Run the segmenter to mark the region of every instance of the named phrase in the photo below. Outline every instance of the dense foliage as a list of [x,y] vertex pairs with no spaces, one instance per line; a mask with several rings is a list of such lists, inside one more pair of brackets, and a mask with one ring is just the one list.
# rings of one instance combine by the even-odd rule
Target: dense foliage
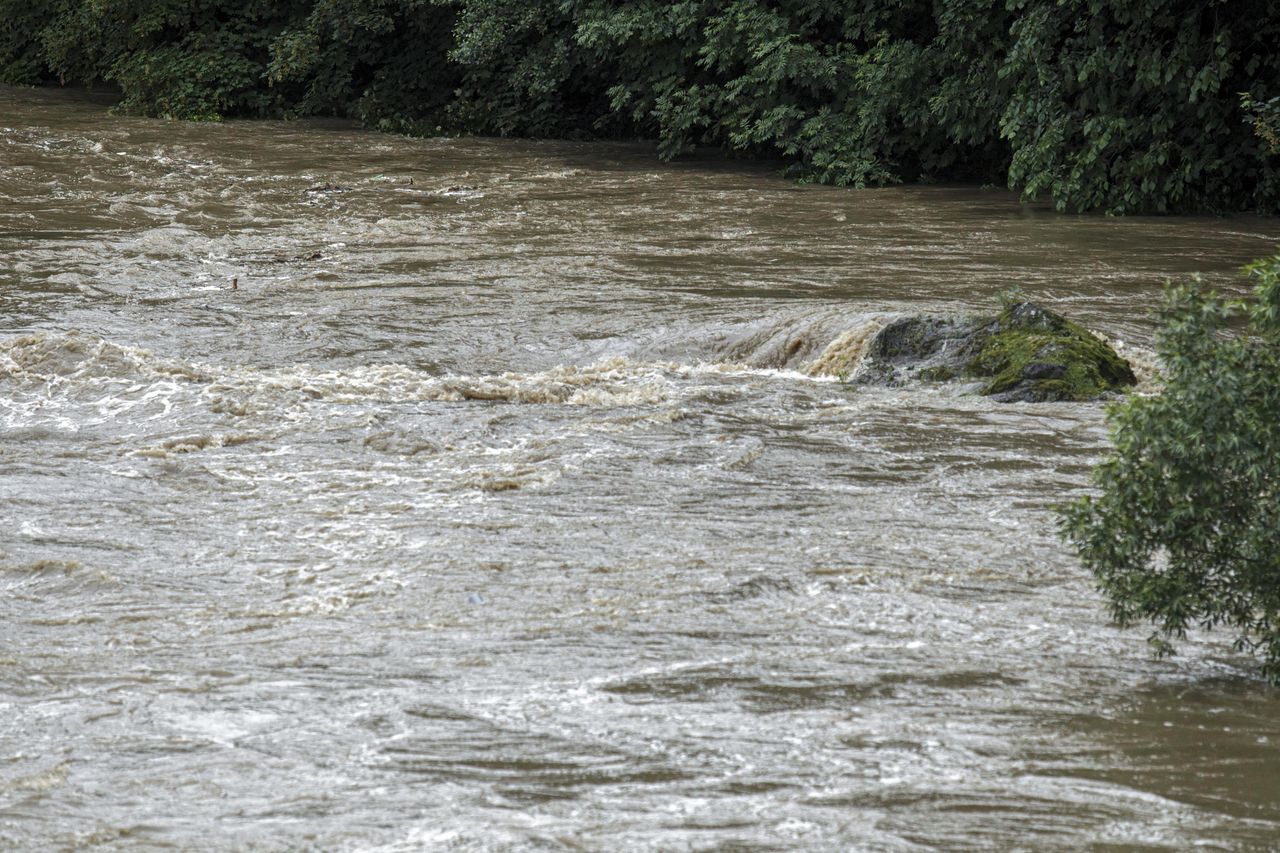
[[803,179],[848,185],[962,178],[1006,182],[1031,197],[1049,197],[1062,209],[1123,212],[1250,209],[1274,212],[1280,204],[1280,0],[929,0],[368,0],[0,0],[0,81],[111,81],[121,86],[126,110],[188,119],[227,115],[338,114],[389,130],[547,136],[630,136],[656,139],[663,157],[708,144],[744,156],[783,157]]
[[1163,652],[1192,625],[1235,629],[1239,647],[1262,652],[1264,675],[1280,685],[1280,380],[1280,255],[1251,266],[1257,284],[1252,301],[1223,302],[1188,285],[1171,290],[1166,322],[1156,342],[1168,379],[1160,395],[1130,399],[1111,412],[1114,451],[1094,473],[1100,493],[1071,505],[1064,513],[1063,531],[1095,574],[1117,620],[1123,625],[1149,620],[1157,627],[1153,640]]

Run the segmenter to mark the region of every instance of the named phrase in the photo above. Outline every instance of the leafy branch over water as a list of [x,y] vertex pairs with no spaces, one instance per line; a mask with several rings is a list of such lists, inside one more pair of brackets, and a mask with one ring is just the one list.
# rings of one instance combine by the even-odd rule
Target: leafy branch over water
[[[1084,498],[1064,510],[1061,530],[1097,578],[1115,619],[1123,626],[1150,620],[1157,627],[1152,639],[1159,652],[1168,654],[1190,626],[1234,628],[1239,648],[1261,653],[1263,675],[1280,685],[1280,380],[1280,258],[1279,254],[1246,268],[1257,283],[1251,300],[1223,301],[1188,284],[1169,290],[1165,322],[1156,342],[1168,381],[1159,395],[1122,401],[1110,412],[1114,451],[1093,473],[1100,495]],[[1227,334],[1227,326],[1243,323],[1240,333]]]
[[1273,0],[1058,0],[851,2],[844,0],[627,0],[295,0],[284,4],[249,0],[0,0],[0,82],[115,82],[123,90],[123,109],[178,118],[320,114],[350,116],[379,129],[420,134],[454,132],[528,136],[649,138],[667,158],[707,144],[741,156],[783,157],[802,179],[849,186],[954,179],[1006,182],[1029,197],[1049,197],[1060,209],[1124,212],[1275,210],[1280,206],[1280,156],[1275,145],[1280,84],[1280,22]]

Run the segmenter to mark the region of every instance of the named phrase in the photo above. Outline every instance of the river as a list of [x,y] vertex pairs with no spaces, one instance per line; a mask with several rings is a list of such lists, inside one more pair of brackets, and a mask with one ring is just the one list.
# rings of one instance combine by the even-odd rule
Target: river
[[1011,286],[1109,336],[1150,377],[1152,320],[1164,280],[1198,273],[1225,292],[1243,293],[1238,267],[1280,243],[1276,219],[1064,217],[993,188],[907,187],[856,191],[791,184],[768,166],[706,160],[660,165],[646,146],[476,139],[405,139],[326,122],[187,124],[110,115],[102,98],[0,87],[0,849],[575,850],[1272,849],[1280,837],[1280,700],[1221,634],[1194,634],[1172,660],[1151,659],[1144,629],[1116,630],[1088,576],[1056,536],[1053,505],[1081,494],[1108,444],[1101,404],[998,404],[938,388],[872,389],[839,381],[867,330],[898,312],[990,309]]

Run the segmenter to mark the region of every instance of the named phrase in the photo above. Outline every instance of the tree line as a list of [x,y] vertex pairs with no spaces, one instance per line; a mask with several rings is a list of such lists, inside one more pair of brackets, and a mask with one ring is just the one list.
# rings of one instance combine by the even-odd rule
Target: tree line
[[416,134],[461,133],[537,137],[653,139],[664,158],[712,145],[736,156],[781,158],[796,178],[845,186],[957,180],[1004,184],[1073,212],[1280,211],[1280,0],[676,0],[113,0],[0,0],[0,82],[115,83],[123,93],[120,109],[148,115],[207,120],[228,116],[344,115],[384,130]]

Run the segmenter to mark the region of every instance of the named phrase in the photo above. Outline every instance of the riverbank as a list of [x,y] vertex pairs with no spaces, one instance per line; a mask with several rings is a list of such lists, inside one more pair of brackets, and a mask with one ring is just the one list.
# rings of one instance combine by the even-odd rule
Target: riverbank
[[578,3],[463,0],[299,3],[286,6],[220,0],[199,7],[148,0],[125,6],[0,0],[0,15],[10,23],[0,38],[0,83],[113,81],[122,88],[124,109],[140,114],[206,120],[235,116],[335,115],[357,119],[367,127],[428,137],[451,133],[530,138],[655,139],[664,160],[705,145],[742,157],[781,157],[804,180],[846,186],[969,180],[1012,187],[1026,199],[1047,199],[1059,210],[1135,213],[1280,211],[1280,95],[1280,22],[1267,0],[1239,0],[1228,16],[1188,0],[1169,0],[1123,11],[1042,0],[977,9],[959,0],[925,4],[756,3],[746,0],[639,8]]

